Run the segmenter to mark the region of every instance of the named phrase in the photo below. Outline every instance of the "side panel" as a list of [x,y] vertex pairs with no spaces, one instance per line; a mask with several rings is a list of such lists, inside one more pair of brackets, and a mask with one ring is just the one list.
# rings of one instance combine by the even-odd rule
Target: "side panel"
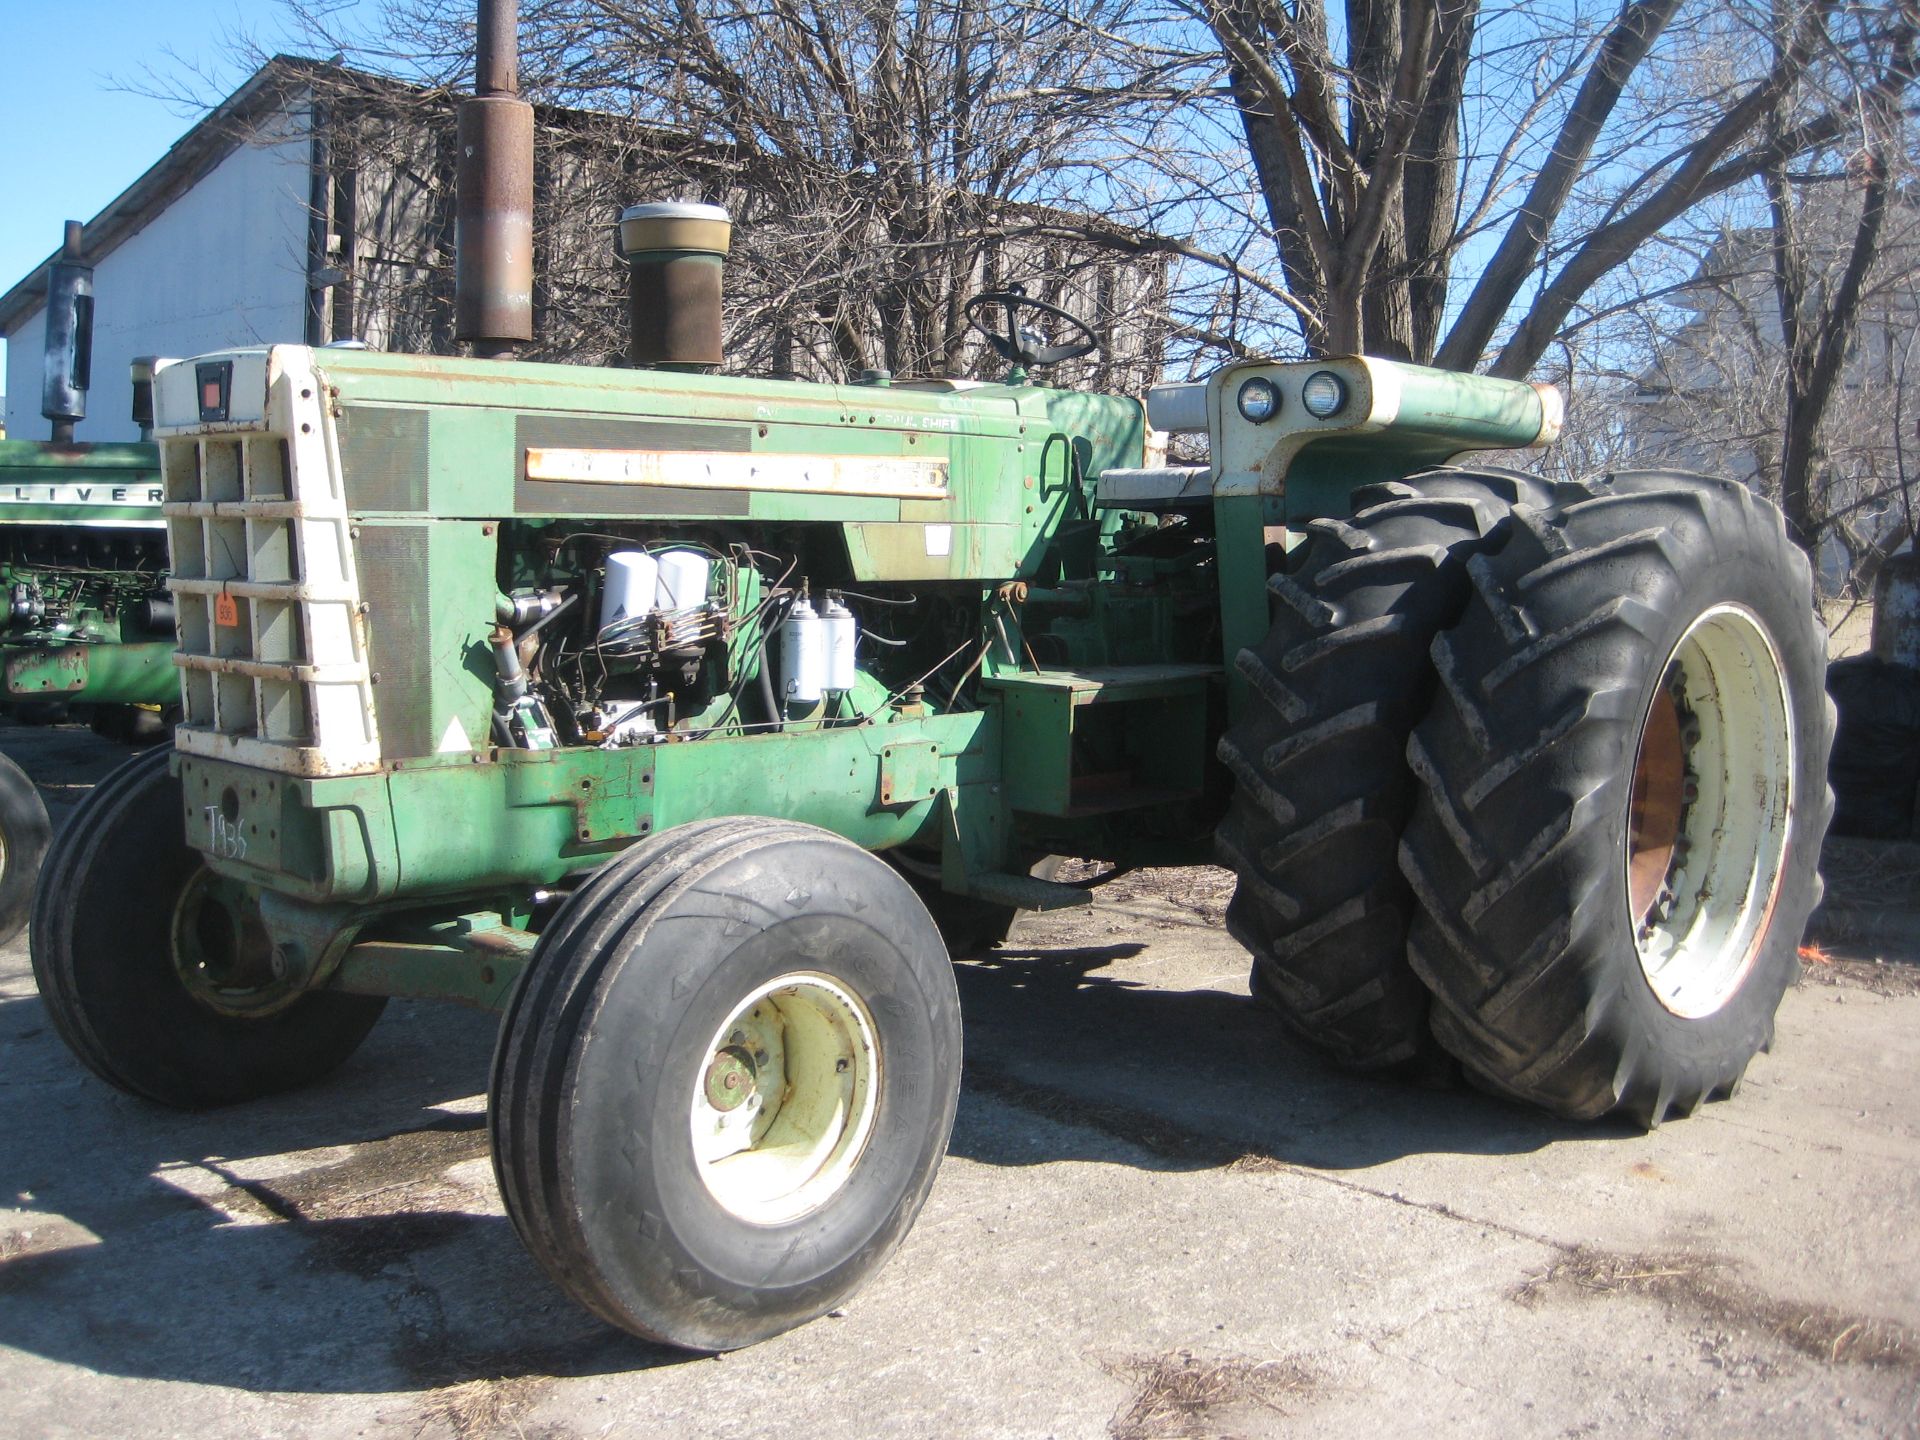
[[172,660],[173,645],[168,641],[145,640],[131,643],[7,646],[4,650],[4,684],[6,696],[15,699],[45,699],[104,704],[170,705],[178,699],[178,683]]
[[367,618],[369,677],[384,760],[407,759],[488,749],[494,670],[486,633],[494,607],[495,526],[476,521],[405,522],[362,519],[352,533]]
[[[1002,835],[994,715],[984,712],[835,729],[610,750],[516,751],[400,764],[381,775],[306,780],[267,774],[250,767],[185,754],[176,762],[188,792],[187,838],[219,871],[315,902],[378,903],[540,885],[599,864],[638,837],[701,817],[732,814],[784,816],[827,827],[873,850],[936,839],[949,792],[969,811],[995,810],[967,828],[984,837]],[[913,756],[911,792],[894,794],[895,777],[903,773],[901,746],[932,747]],[[978,868],[990,869],[1000,857],[982,853]]]

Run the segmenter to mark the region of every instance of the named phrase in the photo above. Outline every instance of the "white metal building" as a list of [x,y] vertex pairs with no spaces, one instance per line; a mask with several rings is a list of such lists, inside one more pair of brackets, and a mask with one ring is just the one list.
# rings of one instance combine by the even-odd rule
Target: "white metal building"
[[[240,344],[299,341],[305,338],[309,300],[311,129],[297,69],[276,61],[268,64],[84,227],[82,255],[95,269],[94,360],[87,415],[75,438],[90,441],[134,439],[129,362],[138,354],[188,355]],[[6,339],[5,428],[14,439],[46,438],[49,424],[41,418],[45,263],[0,294],[0,335]]]

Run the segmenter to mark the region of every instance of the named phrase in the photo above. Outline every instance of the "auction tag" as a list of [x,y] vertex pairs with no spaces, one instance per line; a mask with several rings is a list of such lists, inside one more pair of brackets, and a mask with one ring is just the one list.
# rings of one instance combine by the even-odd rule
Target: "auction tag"
[[216,595],[214,613],[217,624],[224,627],[233,627],[239,625],[239,617],[236,602],[230,594],[223,591]]

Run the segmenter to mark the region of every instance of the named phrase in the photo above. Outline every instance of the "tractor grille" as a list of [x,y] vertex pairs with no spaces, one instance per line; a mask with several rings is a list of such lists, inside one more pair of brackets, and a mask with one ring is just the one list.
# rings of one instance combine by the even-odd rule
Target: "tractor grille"
[[429,432],[425,410],[359,405],[344,410],[337,422],[342,470],[353,477],[354,505],[357,513],[393,511],[418,512],[428,510],[430,465]]
[[161,454],[173,591],[177,600],[183,718],[175,736],[180,750],[302,775],[355,773],[377,769],[379,752],[360,594],[338,470],[330,461],[325,423],[309,371],[304,385],[283,372],[271,375],[264,431],[224,426],[162,439]]
[[436,747],[431,722],[432,677],[429,644],[432,633],[429,599],[432,592],[427,524],[379,525],[362,525],[356,551],[362,568],[369,626],[370,663],[381,699],[381,744],[389,757],[413,757],[433,754]]

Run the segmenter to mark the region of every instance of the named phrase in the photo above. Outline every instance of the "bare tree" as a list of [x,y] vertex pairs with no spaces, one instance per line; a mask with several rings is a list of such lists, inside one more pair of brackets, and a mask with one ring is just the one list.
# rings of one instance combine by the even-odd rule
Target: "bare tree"
[[[1164,361],[1155,336],[1170,324],[1166,282],[1175,244],[1100,214],[1108,117],[1129,100],[1113,49],[1077,44],[1084,27],[1125,22],[1124,0],[1095,0],[1064,15],[968,0],[901,6],[818,0],[538,0],[522,5],[522,83],[532,98],[573,115],[600,117],[595,134],[543,149],[543,175],[606,226],[623,203],[665,197],[726,202],[738,222],[729,286],[741,368],[833,376],[877,366],[901,374],[991,372],[995,364],[963,325],[961,307],[968,295],[1014,282],[1084,315],[1120,356],[1060,377],[1136,390],[1153,379]],[[462,84],[472,61],[468,0],[388,0],[370,30],[342,30],[333,11],[294,8],[316,44],[448,90]],[[549,298],[606,290],[604,228],[597,252],[551,256]],[[587,167],[580,156],[590,147],[622,154],[619,165]]]
[[[1163,360],[1195,370],[1226,354],[1362,349],[1465,369],[1590,381],[1633,378],[1662,331],[1661,301],[1696,280],[1708,217],[1743,228],[1764,210],[1767,183],[1862,149],[1863,126],[1904,124],[1912,109],[1915,0],[1571,0],[1552,7],[1499,0],[1159,0],[931,0],[530,0],[522,6],[525,79],[535,96],[647,140],[587,186],[557,141],[549,169],[603,220],[627,200],[670,196],[726,200],[743,219],[733,273],[741,368],[831,375],[876,364],[903,373],[986,371],[957,314],[968,293],[1020,277],[1084,310],[1106,332],[1150,324],[1168,342],[1132,348],[1126,365],[1059,378],[1136,389]],[[309,14],[316,43],[446,88],[462,83],[471,46],[467,0],[384,0],[370,32],[340,34],[328,9]],[[585,312],[608,293],[605,245],[591,227],[549,241],[548,303]],[[1846,329],[1805,323],[1796,428],[1819,429],[1821,354],[1846,349]],[[1786,286],[1809,316],[1843,292],[1788,262]],[[1788,220],[1806,207],[1808,187],[1789,180]]]
[[1653,237],[1588,298],[1584,317],[1553,358],[1576,381],[1572,447],[1596,464],[1667,464],[1741,474],[1780,505],[1830,591],[1865,593],[1880,562],[1913,533],[1914,373],[1909,353],[1920,312],[1920,193],[1913,180],[1919,137],[1912,108],[1915,62],[1914,9],[1898,5],[1849,14],[1832,32],[1849,42],[1823,45],[1765,123],[1765,137],[1804,132],[1810,120],[1849,113],[1850,124],[1789,158],[1780,144],[1757,180],[1727,191]]
[[[1651,286],[1609,318],[1601,350],[1626,364],[1610,370],[1589,353],[1577,357],[1581,403],[1573,407],[1563,456],[1575,472],[1629,465],[1669,465],[1738,475],[1763,494],[1784,502],[1790,426],[1811,424],[1811,451],[1798,529],[1830,592],[1866,594],[1879,564],[1913,533],[1920,440],[1913,425],[1920,401],[1920,200],[1909,184],[1889,183],[1871,260],[1852,284],[1866,199],[1864,178],[1843,168],[1797,171],[1791,177],[1798,317],[1785,311],[1777,274],[1777,235],[1766,214],[1730,207],[1716,236],[1701,238],[1699,267],[1679,286]],[[1791,404],[1795,371],[1809,363],[1810,334],[1837,330],[1834,302],[1850,297],[1849,341],[1835,348],[1816,423],[1808,406]],[[1787,338],[1798,320],[1799,354]]]
[[[1634,255],[1705,201],[1756,184],[1766,172],[1858,129],[1856,95],[1828,94],[1824,104],[1806,104],[1808,74],[1834,57],[1884,53],[1915,25],[1908,7],[1851,7],[1842,0],[1652,0],[1579,0],[1551,7],[1470,0],[1350,0],[1336,13],[1321,0],[1167,0],[1155,27],[1138,18],[1129,38],[1153,66],[1167,35],[1194,45],[1188,92],[1230,109],[1251,181],[1245,221],[1265,231],[1307,349],[1360,350],[1515,377],[1529,375],[1590,320],[1594,300]],[[1207,180],[1208,201],[1230,209],[1231,156]]]
[[[1804,185],[1789,168],[1786,157],[1777,158],[1765,169],[1775,293],[1786,354],[1779,493],[1790,530],[1801,545],[1813,551],[1821,531],[1813,485],[1823,423],[1857,333],[1866,286],[1880,251],[1896,166],[1903,162],[1899,144],[1908,131],[1901,109],[1915,73],[1915,4],[1908,0],[1888,18],[1881,44],[1863,57],[1865,76],[1850,71],[1847,91],[1858,99],[1858,146],[1818,180],[1842,179],[1858,186],[1859,200],[1836,274],[1815,266],[1806,238]],[[1770,126],[1776,134],[1790,126],[1793,117],[1779,112]]]

